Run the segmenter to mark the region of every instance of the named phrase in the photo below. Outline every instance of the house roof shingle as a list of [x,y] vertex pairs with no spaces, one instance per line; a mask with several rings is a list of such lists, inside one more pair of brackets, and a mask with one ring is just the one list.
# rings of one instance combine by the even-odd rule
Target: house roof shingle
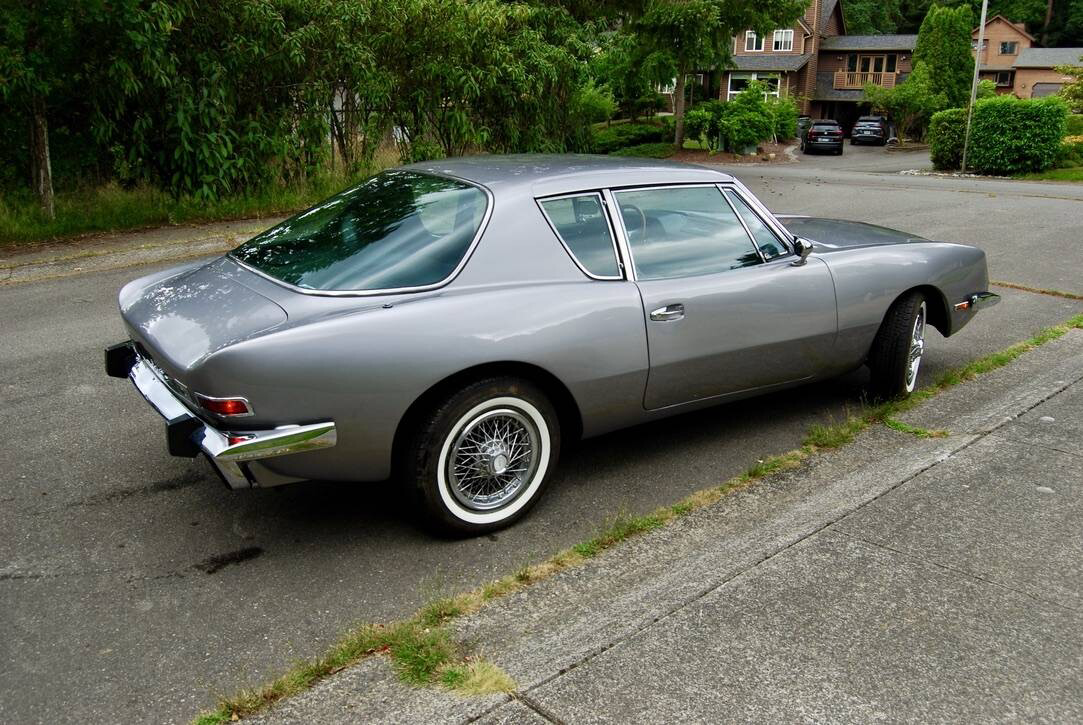
[[848,35],[832,36],[823,38],[820,45],[821,50],[907,50],[911,51],[916,47],[917,35],[897,35]]
[[768,54],[762,55],[739,55],[732,58],[736,70],[743,71],[795,71],[801,69],[813,55],[810,53],[799,55]]
[[1060,65],[1082,66],[1083,48],[1023,48],[1012,67],[1019,68],[1050,68]]

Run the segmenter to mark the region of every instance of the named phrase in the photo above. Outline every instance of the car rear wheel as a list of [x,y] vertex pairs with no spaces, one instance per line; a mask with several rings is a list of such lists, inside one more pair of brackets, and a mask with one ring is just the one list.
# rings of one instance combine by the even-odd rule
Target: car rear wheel
[[524,515],[539,497],[556,464],[560,447],[560,431],[557,413],[544,394],[530,382],[508,376],[477,381],[444,399],[418,426],[409,449],[404,473],[410,478],[427,524],[440,532],[456,535],[478,535],[506,527]]
[[908,396],[916,389],[917,378],[925,348],[925,334],[927,327],[927,302],[923,293],[913,292],[897,300],[889,310],[874,340],[868,359],[868,365],[872,373],[870,387],[875,398],[885,400]]

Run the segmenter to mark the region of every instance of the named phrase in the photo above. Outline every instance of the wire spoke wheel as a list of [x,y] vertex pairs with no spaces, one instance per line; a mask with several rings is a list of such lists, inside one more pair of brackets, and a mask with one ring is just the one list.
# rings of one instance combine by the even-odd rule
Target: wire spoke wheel
[[539,461],[539,433],[533,419],[509,406],[486,411],[461,424],[446,460],[446,477],[451,493],[462,506],[475,511],[491,511],[507,505],[520,495],[535,475]]
[[905,377],[905,387],[907,392],[912,392],[916,386],[917,376],[925,346],[926,304],[923,300],[919,308],[913,324],[908,355],[908,362]]

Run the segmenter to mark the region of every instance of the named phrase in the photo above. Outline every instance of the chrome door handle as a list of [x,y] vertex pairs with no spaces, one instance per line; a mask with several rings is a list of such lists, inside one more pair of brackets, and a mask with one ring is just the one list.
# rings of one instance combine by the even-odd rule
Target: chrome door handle
[[682,319],[684,316],[684,305],[678,303],[669,305],[657,309],[651,312],[649,316],[652,321],[670,321]]

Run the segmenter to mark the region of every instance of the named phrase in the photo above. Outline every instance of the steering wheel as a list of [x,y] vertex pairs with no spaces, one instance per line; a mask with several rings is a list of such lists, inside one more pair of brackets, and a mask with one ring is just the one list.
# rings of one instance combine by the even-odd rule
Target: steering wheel
[[[640,229],[638,230],[641,234],[641,239],[643,243],[647,243],[647,219],[643,211],[638,206],[631,204],[621,204],[622,214],[627,227],[627,215],[622,212],[633,211],[638,214],[640,221]],[[630,237],[632,229],[628,230]]]

